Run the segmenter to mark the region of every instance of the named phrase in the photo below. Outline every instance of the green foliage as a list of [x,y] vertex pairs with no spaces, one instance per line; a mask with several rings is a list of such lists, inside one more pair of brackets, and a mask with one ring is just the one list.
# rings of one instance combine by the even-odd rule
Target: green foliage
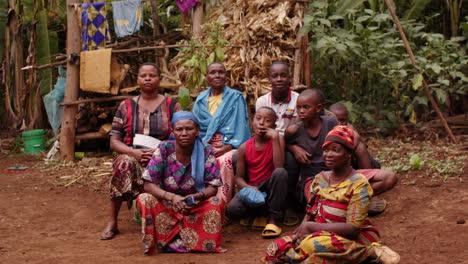
[[464,174],[464,170],[467,157],[466,153],[457,144],[448,144],[440,142],[435,143],[433,142],[426,143],[422,142],[416,143],[406,143],[399,141],[395,141],[390,146],[382,147],[383,142],[376,143],[379,147],[374,150],[375,157],[384,165],[383,169],[388,169],[401,174],[399,175],[409,177],[405,172],[424,171],[424,176],[435,178],[441,178],[446,180],[450,177],[458,177],[462,178]]
[[214,62],[224,62],[225,58],[223,49],[229,42],[222,37],[222,25],[218,23],[214,23],[203,26],[208,35],[206,46],[197,38],[191,38],[188,46],[181,49],[179,53],[179,62],[183,62],[184,67],[188,70],[188,80],[187,85],[190,90],[197,92],[202,90],[202,88],[208,86],[205,77],[208,65]]
[[409,161],[412,168],[416,170],[420,169],[424,163],[421,159],[417,154],[412,154],[409,160]]
[[348,101],[348,106],[352,103],[351,119],[359,126],[376,126],[383,131],[390,131],[398,127],[400,121],[410,121],[414,123],[428,113],[428,101],[422,87],[422,76],[430,85],[430,89],[439,103],[444,103],[449,94],[455,99],[467,93],[468,81],[466,75],[468,58],[465,47],[461,46],[465,38],[454,38],[447,40],[440,34],[426,32],[424,24],[413,21],[403,21],[402,23],[418,62],[418,68],[414,67],[411,62],[398,32],[388,11],[374,4],[376,10],[368,8],[368,3],[357,9],[348,9],[344,15],[337,15],[334,9],[337,1],[315,1],[310,4],[309,13],[304,19],[303,33],[311,33],[309,48],[312,54],[313,70],[312,80],[314,86],[325,91],[330,101]]
[[410,1],[411,6],[405,13],[403,19],[406,20],[416,18],[416,17],[421,15],[423,10],[427,7],[427,5],[431,3],[433,1],[431,0],[412,0],[414,1]]
[[181,106],[182,110],[187,111],[191,111],[192,102],[191,101],[189,90],[185,87],[180,87],[178,93],[177,99]]

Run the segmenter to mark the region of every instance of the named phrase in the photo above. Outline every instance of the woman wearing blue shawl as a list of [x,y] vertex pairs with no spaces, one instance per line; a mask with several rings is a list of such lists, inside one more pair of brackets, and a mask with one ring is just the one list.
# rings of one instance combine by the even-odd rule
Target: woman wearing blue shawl
[[198,120],[193,113],[184,111],[175,113],[172,119],[173,132],[175,140],[163,141],[155,151],[143,176],[145,193],[138,195],[137,206],[141,212],[143,237],[142,241],[146,249],[145,254],[152,255],[158,251],[175,252],[221,252],[221,231],[225,204],[223,200],[216,197],[218,187],[222,186],[218,164],[212,147],[208,144],[202,142],[199,136],[200,132]]
[[224,186],[218,191],[218,196],[228,203],[231,200],[234,183],[234,174],[232,164],[232,155],[237,148],[251,137],[246,104],[243,94],[226,86],[226,71],[225,67],[222,63],[216,62],[208,66],[206,78],[208,82],[209,88],[198,96],[193,108],[193,112],[200,122],[200,136],[203,142],[207,142],[213,146],[215,154],[219,163]]

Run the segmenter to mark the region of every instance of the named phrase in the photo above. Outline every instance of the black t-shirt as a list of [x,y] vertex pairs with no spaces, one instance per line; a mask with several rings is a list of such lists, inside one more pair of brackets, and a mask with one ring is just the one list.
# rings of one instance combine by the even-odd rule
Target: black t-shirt
[[326,116],[321,116],[322,127],[319,133],[316,137],[311,137],[307,132],[302,122],[296,123],[299,127],[295,134],[291,136],[285,138],[286,144],[293,145],[298,145],[312,155],[309,159],[313,162],[310,164],[300,164],[302,177],[304,178],[313,177],[318,173],[324,170],[328,170],[324,163],[323,159],[323,155],[322,146],[329,131],[331,131],[338,123],[336,119],[332,117]]

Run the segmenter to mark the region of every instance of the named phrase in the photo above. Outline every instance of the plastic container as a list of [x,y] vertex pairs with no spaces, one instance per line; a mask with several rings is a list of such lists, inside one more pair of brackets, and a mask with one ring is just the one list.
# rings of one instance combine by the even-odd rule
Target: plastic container
[[45,150],[45,146],[44,131],[43,129],[37,129],[35,130],[31,130],[22,132],[22,136],[24,143],[24,152],[28,154],[33,154],[41,152]]

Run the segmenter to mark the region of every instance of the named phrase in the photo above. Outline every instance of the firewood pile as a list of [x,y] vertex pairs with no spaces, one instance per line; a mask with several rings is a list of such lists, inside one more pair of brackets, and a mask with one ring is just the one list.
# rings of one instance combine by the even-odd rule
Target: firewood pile
[[[241,91],[247,96],[250,105],[255,102],[258,97],[266,93],[271,89],[268,80],[268,69],[272,61],[281,60],[293,65],[294,57],[299,28],[301,27],[305,8],[303,3],[279,0],[237,0],[233,1],[225,1],[223,5],[211,11],[206,23],[218,22],[224,26],[223,37],[231,43],[223,49],[226,56],[225,64],[228,71],[228,85]],[[177,55],[168,67],[180,77],[182,83],[187,83],[185,79],[187,75],[182,72],[187,70],[177,61]],[[206,35],[202,41],[206,45]]]

